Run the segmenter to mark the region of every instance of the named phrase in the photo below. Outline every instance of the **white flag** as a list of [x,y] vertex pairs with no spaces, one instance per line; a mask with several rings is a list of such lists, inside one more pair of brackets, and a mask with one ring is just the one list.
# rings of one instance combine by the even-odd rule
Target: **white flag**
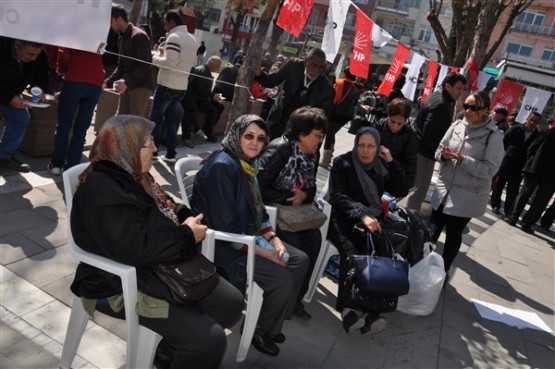
[[102,52],[105,44],[110,26],[110,18],[112,2],[104,0],[73,0],[61,1],[43,0],[41,1],[0,1],[0,36],[77,49],[97,53]]
[[526,87],[526,92],[519,111],[518,115],[515,120],[518,122],[524,122],[530,113],[535,112],[541,114],[547,103],[551,95],[551,93],[547,91],[531,87]]
[[322,49],[326,54],[326,60],[333,63],[339,48],[342,36],[348,9],[352,2],[345,0],[330,0],[330,4],[328,11],[322,44]]
[[414,100],[416,89],[418,82],[418,77],[422,66],[426,59],[421,55],[417,53],[413,53],[413,56],[408,70],[406,76],[406,81],[401,91],[406,98],[410,100]]
[[438,90],[441,86],[444,79],[447,75],[449,70],[449,66],[441,64],[440,65],[440,69],[436,84],[434,90]]
[[480,71],[479,70],[478,81],[478,91],[480,91],[484,90],[487,86],[487,84],[492,77],[490,74]]
[[373,47],[378,48],[385,46],[392,38],[393,40],[393,36],[391,35],[381,27],[374,23],[372,29],[372,41]]

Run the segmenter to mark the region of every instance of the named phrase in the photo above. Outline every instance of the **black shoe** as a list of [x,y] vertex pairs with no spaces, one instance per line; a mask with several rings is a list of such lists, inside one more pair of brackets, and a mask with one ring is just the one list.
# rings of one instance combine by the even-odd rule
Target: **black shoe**
[[384,331],[386,324],[386,319],[380,316],[370,315],[372,314],[367,314],[365,318],[365,322],[364,326],[360,329],[361,331],[361,335],[365,336],[377,333]]
[[255,333],[252,340],[252,345],[259,351],[266,354],[273,356],[277,356],[280,352],[279,348],[276,344],[272,339],[269,334],[263,334],[263,335]]
[[276,335],[270,335],[270,338],[276,343],[281,343],[285,342],[286,338],[284,334],[282,333],[280,333]]
[[500,213],[500,211],[499,207],[492,207],[492,212],[497,215],[501,214]]
[[9,159],[0,159],[0,168],[13,170],[16,171],[25,173],[30,172],[30,167],[28,164],[20,162],[19,160],[13,157]]
[[212,135],[207,135],[206,141],[210,142],[211,143],[217,143],[218,141],[216,136]]
[[353,333],[355,331],[362,328],[365,324],[364,316],[360,316],[352,310],[347,309],[343,312],[348,311],[343,316],[342,321],[343,327],[347,334]]
[[551,232],[551,228],[550,230],[551,227],[547,225],[540,225],[541,229],[546,232],[549,233]]
[[534,231],[531,225],[526,224],[522,224],[521,227],[522,231],[523,231],[529,234],[534,234]]
[[297,303],[294,308],[293,312],[293,316],[294,315],[299,318],[308,320],[311,319],[311,315],[306,311],[302,303],[297,302]]
[[503,218],[504,221],[508,223],[508,224],[512,226],[516,226],[517,220],[509,216],[507,216]]

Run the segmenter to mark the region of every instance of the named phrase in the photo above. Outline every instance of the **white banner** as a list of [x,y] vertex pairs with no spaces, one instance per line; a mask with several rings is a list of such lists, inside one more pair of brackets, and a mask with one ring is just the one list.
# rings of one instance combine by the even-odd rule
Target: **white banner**
[[437,80],[434,90],[438,90],[441,86],[444,79],[447,75],[450,67],[446,65],[440,64],[440,69]]
[[417,53],[413,53],[413,56],[408,70],[406,76],[406,81],[401,91],[405,97],[410,100],[414,100],[414,96],[415,94],[418,81],[418,77],[422,66],[426,59],[426,58],[421,55]]
[[551,95],[551,93],[547,91],[527,86],[524,98],[521,105],[518,115],[515,120],[518,122],[524,122],[530,113],[535,112],[541,114],[547,103],[547,102]]
[[488,81],[492,78],[492,75],[489,74],[482,71],[479,71],[478,80],[478,91],[480,91],[484,90],[487,86]]
[[380,48],[384,46],[392,39],[393,39],[393,36],[391,35],[381,27],[374,23],[372,29],[372,41],[373,47]]
[[351,1],[343,0],[330,0],[330,4],[327,15],[326,24],[323,37],[322,45],[322,49],[326,54],[326,60],[333,63],[339,48],[342,36],[348,9],[351,5]]
[[110,26],[110,19],[112,0],[46,0],[34,1],[12,0],[0,0],[0,35],[7,37],[82,50],[97,53],[102,52],[105,44]]

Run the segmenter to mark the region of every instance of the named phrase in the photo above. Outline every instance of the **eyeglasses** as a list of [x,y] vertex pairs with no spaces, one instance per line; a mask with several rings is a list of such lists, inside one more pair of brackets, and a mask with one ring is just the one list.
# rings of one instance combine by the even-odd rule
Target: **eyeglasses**
[[471,105],[464,103],[463,102],[462,106],[464,110],[470,110],[474,112],[476,112],[483,109],[476,105]]
[[248,141],[251,141],[255,139],[259,143],[266,143],[267,139],[266,135],[256,136],[250,133],[246,133],[242,136]]

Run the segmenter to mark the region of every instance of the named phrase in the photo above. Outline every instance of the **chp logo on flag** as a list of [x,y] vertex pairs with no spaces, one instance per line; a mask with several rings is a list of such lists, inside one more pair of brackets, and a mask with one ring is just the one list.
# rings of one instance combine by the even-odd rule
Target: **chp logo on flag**
[[365,61],[366,57],[362,51],[363,50],[369,47],[369,41],[368,35],[363,33],[363,32],[358,31],[355,37],[355,38],[353,54],[353,58],[358,61],[361,62]]

